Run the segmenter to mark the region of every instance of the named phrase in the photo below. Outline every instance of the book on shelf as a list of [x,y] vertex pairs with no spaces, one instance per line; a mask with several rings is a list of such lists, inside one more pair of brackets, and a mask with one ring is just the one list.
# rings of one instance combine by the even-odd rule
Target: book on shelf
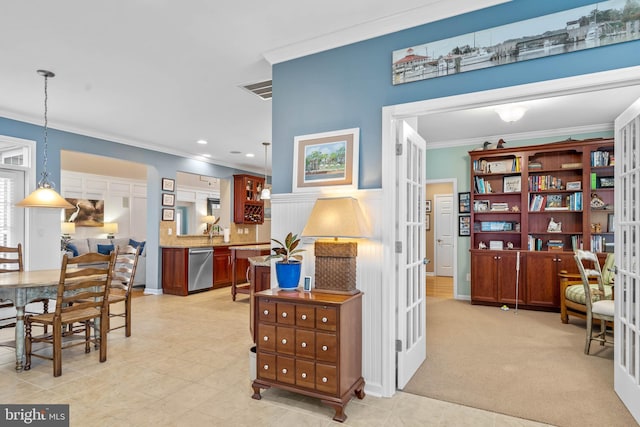
[[591,157],[591,166],[595,167],[610,166],[610,151],[595,151],[590,153]]
[[575,169],[583,167],[581,162],[573,162],[571,163],[565,163],[561,165],[561,168],[566,169]]
[[583,248],[583,240],[581,235],[573,235],[571,236],[571,240],[572,250],[574,251],[579,249],[582,250]]
[[542,211],[542,209],[545,203],[545,200],[546,196],[539,194],[533,194],[531,195],[530,196],[530,200],[529,211],[534,212]]
[[500,202],[495,202],[491,204],[491,211],[508,211],[509,209],[508,203]]

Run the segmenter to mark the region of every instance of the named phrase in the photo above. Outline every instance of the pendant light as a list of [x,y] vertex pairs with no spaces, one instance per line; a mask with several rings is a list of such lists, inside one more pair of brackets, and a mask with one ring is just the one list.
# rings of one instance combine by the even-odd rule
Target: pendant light
[[263,142],[265,154],[264,178],[264,187],[261,192],[261,200],[267,200],[271,199],[271,192],[269,188],[267,188],[267,149],[270,144],[269,142]]
[[43,170],[41,174],[42,177],[38,183],[37,188],[27,197],[16,204],[17,207],[50,208],[72,208],[74,207],[58,194],[55,190],[55,185],[49,181],[49,174],[47,170],[48,128],[47,104],[48,100],[48,78],[54,77],[55,73],[45,70],[37,70],[38,74],[44,77],[44,143]]

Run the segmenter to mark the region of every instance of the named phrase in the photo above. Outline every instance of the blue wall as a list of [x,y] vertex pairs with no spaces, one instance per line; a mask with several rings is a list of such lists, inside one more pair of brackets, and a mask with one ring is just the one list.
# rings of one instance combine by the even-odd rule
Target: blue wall
[[395,50],[515,22],[594,3],[590,0],[514,0],[508,3],[372,39],[275,65],[273,69],[273,193],[289,193],[292,188],[293,141],[294,136],[355,127],[360,127],[359,188],[368,189],[381,188],[381,110],[385,106],[468,93],[640,65],[640,41],[636,41],[532,60],[394,86],[391,82],[391,55]]

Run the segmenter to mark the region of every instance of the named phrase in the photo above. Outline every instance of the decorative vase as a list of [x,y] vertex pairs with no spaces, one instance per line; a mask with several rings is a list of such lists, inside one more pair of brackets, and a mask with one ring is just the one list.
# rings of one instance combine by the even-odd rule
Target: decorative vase
[[300,278],[301,272],[301,262],[297,261],[290,261],[289,263],[277,262],[276,265],[276,274],[278,283],[280,288],[284,290],[295,290],[298,286]]

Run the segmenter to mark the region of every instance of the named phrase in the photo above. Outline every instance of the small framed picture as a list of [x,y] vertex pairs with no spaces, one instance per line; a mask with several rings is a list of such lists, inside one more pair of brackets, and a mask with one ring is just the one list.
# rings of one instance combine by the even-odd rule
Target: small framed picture
[[307,292],[311,291],[312,279],[312,277],[310,276],[305,276],[304,279],[303,289],[306,293]]
[[474,212],[489,212],[490,210],[490,201],[488,200],[474,200]]
[[430,213],[432,209],[431,204],[431,200],[426,200],[425,203],[425,211],[426,213]]
[[162,191],[169,191],[173,192],[175,189],[175,181],[174,179],[166,178],[162,178]]
[[471,212],[470,199],[470,192],[463,192],[458,194],[459,202],[459,213],[469,213]]
[[503,193],[520,192],[521,190],[521,175],[515,176],[505,176],[503,179]]
[[470,236],[470,229],[471,231],[470,225],[470,221],[471,217],[468,215],[463,215],[459,216],[459,236]]
[[431,229],[430,224],[430,214],[425,214],[425,227],[428,232]]
[[163,193],[162,196],[162,206],[174,206],[175,204],[175,195],[173,194],[167,193]]
[[567,182],[566,185],[566,190],[581,190],[581,182],[579,181],[574,181],[572,182]]
[[610,188],[614,187],[615,183],[614,177],[600,177],[599,180],[599,187],[602,188]]
[[175,215],[175,210],[173,209],[167,208],[163,208],[162,211],[162,221],[174,221]]

